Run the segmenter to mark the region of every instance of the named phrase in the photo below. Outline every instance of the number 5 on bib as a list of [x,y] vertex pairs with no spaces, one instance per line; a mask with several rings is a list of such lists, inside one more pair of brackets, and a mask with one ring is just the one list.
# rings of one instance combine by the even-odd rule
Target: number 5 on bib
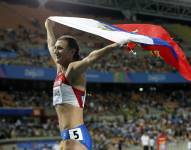
[[80,128],[77,128],[69,130],[70,139],[77,140],[83,140],[83,137],[82,132]]

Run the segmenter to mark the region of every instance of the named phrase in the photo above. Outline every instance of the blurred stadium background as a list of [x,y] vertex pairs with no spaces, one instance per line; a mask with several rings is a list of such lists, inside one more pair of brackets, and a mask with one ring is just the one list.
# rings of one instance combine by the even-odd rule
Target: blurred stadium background
[[[175,40],[181,45],[190,63],[191,63],[191,1],[189,0],[119,0],[1,0],[0,3],[0,150],[51,150],[56,141],[59,141],[59,132],[57,120],[55,112],[52,106],[52,87],[55,74],[55,70],[54,65],[50,58],[47,48],[46,39],[46,32],[44,26],[45,19],[49,16],[57,15],[62,16],[72,16],[92,18],[109,23],[149,23],[161,25],[167,29]],[[141,137],[145,131],[151,139],[155,139],[155,148],[160,141],[158,137],[163,133],[167,138],[167,150],[187,150],[187,144],[191,137],[191,84],[180,76],[175,70],[164,63],[160,58],[154,57],[150,54],[137,49],[137,55],[134,56],[126,52],[116,51],[97,63],[91,68],[86,73],[88,81],[87,87],[88,95],[86,101],[85,114],[84,112],[85,120],[93,138],[94,146],[93,150],[141,150]],[[64,34],[70,34],[79,39],[82,57],[86,56],[90,50],[102,47],[109,42],[98,37],[58,25],[56,31],[57,36]]]

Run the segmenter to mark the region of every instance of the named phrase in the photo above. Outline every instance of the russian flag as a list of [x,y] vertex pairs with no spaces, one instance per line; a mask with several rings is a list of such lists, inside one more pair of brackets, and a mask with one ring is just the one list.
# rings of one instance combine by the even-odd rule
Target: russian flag
[[[119,43],[122,41],[127,40],[132,41],[128,44],[129,48],[133,49],[136,45],[136,43],[139,43],[142,47],[142,48],[146,50],[151,50],[154,54],[157,50],[161,58],[163,58],[166,63],[176,68],[183,77],[188,80],[191,81],[191,67],[186,58],[182,50],[175,41],[171,38],[169,34],[165,29],[160,26],[148,24],[119,24],[113,25],[98,21],[93,19],[73,17],[68,17],[52,16],[48,18],[48,19],[69,27],[83,31],[89,33],[99,36],[114,42]],[[136,30],[139,32],[135,33],[132,32]]]
[[[151,37],[153,40],[153,45],[140,43],[143,49],[147,50],[155,51],[159,51],[160,58],[161,57],[162,57],[166,63],[176,68],[183,77],[188,80],[191,81],[191,67],[183,51],[177,43],[173,40],[168,32],[162,27],[157,25],[147,24],[117,24],[113,26],[115,26],[129,32],[137,31],[136,34],[139,34]],[[136,44],[132,42],[127,46],[131,49],[133,49],[136,45]]]

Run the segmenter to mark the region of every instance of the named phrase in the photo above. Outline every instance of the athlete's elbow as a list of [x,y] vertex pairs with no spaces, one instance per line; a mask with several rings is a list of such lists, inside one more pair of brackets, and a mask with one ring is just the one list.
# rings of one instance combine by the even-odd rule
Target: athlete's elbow
[[97,51],[94,51],[90,53],[88,57],[88,60],[86,60],[90,63],[91,63],[99,59],[99,57],[98,53],[95,52]]

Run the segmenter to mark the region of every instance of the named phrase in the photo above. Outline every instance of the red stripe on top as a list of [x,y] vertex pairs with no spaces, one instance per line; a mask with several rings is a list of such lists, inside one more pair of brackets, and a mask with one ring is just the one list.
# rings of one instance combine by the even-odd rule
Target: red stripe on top
[[83,108],[83,104],[82,97],[84,94],[80,93],[82,92],[80,91],[79,90],[72,87],[72,88],[77,99],[79,104],[80,108]]
[[64,73],[59,73],[61,74],[58,74],[55,80],[54,85],[54,86],[58,86],[62,84],[60,83],[63,83],[71,86],[76,97],[78,101],[80,108],[83,108],[83,104],[82,97],[83,96],[85,95],[85,91],[83,91],[74,87],[69,83],[67,78],[65,77]]

